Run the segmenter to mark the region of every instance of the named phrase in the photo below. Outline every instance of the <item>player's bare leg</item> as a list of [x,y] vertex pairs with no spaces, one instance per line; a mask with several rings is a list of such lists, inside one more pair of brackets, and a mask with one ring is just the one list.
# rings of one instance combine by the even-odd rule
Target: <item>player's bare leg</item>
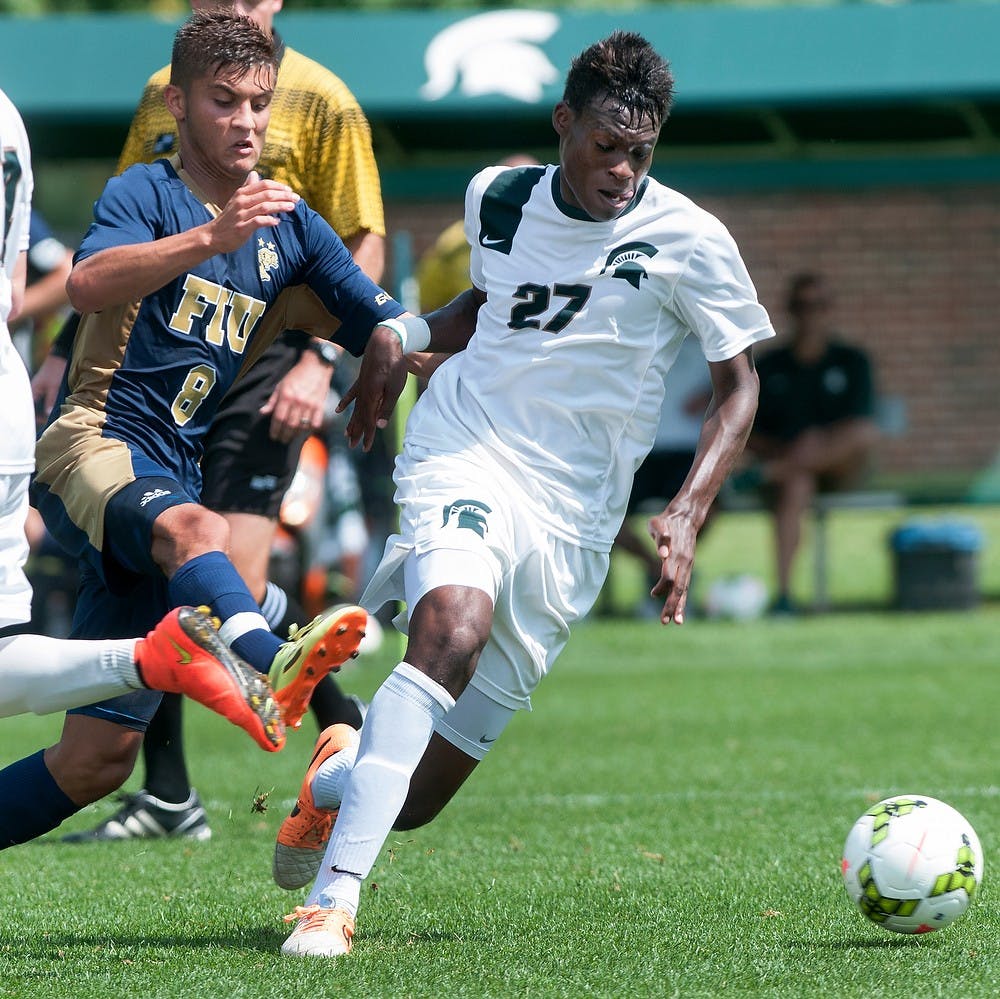
[[142,740],[142,733],[112,722],[81,714],[68,714],[65,719],[59,742],[44,751],[44,761],[53,779],[66,796],[80,807],[97,801],[121,787],[132,772]]
[[435,732],[432,737],[422,758],[411,778],[407,797],[392,828],[401,831],[418,828],[432,821],[450,801],[474,770],[480,761],[468,755]]

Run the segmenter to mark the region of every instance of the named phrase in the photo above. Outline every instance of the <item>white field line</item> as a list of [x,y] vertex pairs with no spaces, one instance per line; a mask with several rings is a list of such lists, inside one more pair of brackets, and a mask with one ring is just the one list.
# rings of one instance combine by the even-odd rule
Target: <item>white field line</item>
[[[781,790],[757,790],[746,784],[733,787],[709,789],[693,787],[668,791],[624,793],[576,793],[558,794],[546,793],[528,794],[518,793],[513,804],[519,808],[589,808],[598,809],[631,804],[712,801],[742,802],[749,804],[764,802],[783,802],[801,799],[802,793],[793,789]],[[925,794],[945,800],[977,798],[986,799],[1000,797],[1000,786],[992,785],[981,787],[948,788],[947,792],[919,790],[909,787],[876,789],[870,787],[827,790],[826,797],[842,800],[875,802],[899,794]],[[454,802],[475,806],[496,804],[495,796],[478,795],[473,791],[465,793],[460,791]],[[272,797],[268,803],[270,807],[288,811],[295,803],[295,797],[277,799]],[[211,801],[213,811],[224,807],[220,801]]]

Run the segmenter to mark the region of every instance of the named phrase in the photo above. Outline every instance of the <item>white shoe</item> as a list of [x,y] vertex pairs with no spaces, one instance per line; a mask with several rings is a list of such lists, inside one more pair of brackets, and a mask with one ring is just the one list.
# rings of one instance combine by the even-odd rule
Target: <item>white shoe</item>
[[307,907],[298,906],[293,913],[283,917],[286,922],[298,920],[296,927],[280,949],[283,954],[294,956],[334,957],[347,955],[351,950],[356,920],[345,910],[340,908],[328,909],[315,904]]

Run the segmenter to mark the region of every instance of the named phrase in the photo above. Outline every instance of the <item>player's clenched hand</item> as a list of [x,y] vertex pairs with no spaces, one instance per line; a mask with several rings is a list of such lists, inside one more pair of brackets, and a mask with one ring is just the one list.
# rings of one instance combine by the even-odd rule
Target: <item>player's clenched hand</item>
[[393,331],[377,325],[366,347],[357,380],[343,396],[337,408],[337,412],[344,412],[353,401],[354,407],[345,432],[349,445],[354,447],[360,442],[366,452],[371,449],[376,429],[384,429],[405,384],[407,372],[399,338]]
[[293,210],[301,198],[287,185],[271,180],[263,180],[252,170],[244,183],[229,200],[219,215],[209,223],[210,235],[213,250],[218,253],[233,252],[245,243],[257,229],[276,226],[280,223],[279,215]]
[[657,552],[662,561],[660,578],[651,591],[652,596],[665,599],[660,621],[666,625],[672,621],[678,624],[683,623],[694,558],[697,530],[688,516],[670,511],[669,507],[662,513],[651,518],[648,525],[649,532],[656,546]]

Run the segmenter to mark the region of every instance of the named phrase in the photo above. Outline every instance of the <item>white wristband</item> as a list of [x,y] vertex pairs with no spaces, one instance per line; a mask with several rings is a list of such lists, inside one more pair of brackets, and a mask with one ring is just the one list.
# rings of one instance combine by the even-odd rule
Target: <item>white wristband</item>
[[428,323],[421,316],[409,316],[380,321],[377,325],[389,329],[396,334],[399,339],[403,353],[413,353],[425,351],[430,343],[431,333]]

